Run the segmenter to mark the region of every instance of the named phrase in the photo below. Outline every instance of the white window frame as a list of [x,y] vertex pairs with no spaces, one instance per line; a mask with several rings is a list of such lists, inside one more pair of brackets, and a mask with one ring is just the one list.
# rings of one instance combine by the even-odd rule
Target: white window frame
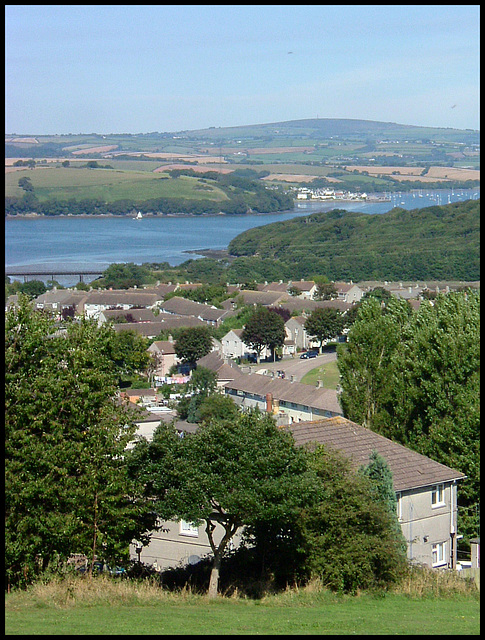
[[446,555],[446,542],[442,542],[440,543],[436,543],[432,544],[432,566],[434,567],[443,566],[447,564]]
[[431,496],[431,502],[432,508],[444,506],[445,504],[445,491],[443,482],[433,486]]
[[179,527],[180,527],[179,531],[180,535],[194,537],[198,537],[199,533],[198,531],[198,527],[192,523],[188,522],[184,520],[180,520]]
[[396,509],[397,513],[398,521],[402,522],[402,493],[400,492],[396,492]]

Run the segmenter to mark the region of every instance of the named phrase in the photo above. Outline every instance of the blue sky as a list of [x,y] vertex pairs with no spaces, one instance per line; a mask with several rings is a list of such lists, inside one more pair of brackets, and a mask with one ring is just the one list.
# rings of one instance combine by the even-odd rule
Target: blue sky
[[65,5],[6,5],[6,133],[27,134],[169,132],[211,127],[248,125],[318,117],[363,119],[426,126],[479,129],[479,5]]

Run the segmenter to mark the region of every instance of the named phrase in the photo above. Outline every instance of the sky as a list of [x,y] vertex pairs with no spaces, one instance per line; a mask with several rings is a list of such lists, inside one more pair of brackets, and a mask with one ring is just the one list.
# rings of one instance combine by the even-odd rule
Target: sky
[[370,120],[422,126],[479,129],[479,5],[6,5],[5,129],[7,134],[130,133],[166,132],[269,123],[312,118],[345,118]]

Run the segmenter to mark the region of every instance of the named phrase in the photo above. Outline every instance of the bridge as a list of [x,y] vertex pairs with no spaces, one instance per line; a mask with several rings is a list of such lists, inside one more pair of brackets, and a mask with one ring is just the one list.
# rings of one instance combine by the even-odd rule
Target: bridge
[[25,283],[29,277],[37,277],[41,276],[48,277],[52,280],[59,276],[79,276],[79,281],[83,282],[83,276],[99,276],[103,274],[103,269],[92,270],[88,269],[68,269],[62,268],[56,269],[52,267],[44,268],[31,269],[27,267],[26,269],[18,268],[5,268],[5,276],[11,277],[9,276],[23,277]]

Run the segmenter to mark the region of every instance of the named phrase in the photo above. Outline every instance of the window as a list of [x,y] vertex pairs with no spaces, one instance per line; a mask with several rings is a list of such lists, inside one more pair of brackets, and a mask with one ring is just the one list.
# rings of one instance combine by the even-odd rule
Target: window
[[432,565],[433,567],[442,565],[446,564],[445,555],[445,547],[446,543],[436,543],[432,545]]
[[402,521],[402,496],[401,492],[397,492],[396,495],[396,500],[397,516],[399,521]]
[[187,522],[181,519],[180,524],[180,535],[190,536],[194,537],[198,537],[198,527],[192,523]]
[[445,504],[444,497],[444,484],[439,484],[432,487],[432,507],[441,506]]

